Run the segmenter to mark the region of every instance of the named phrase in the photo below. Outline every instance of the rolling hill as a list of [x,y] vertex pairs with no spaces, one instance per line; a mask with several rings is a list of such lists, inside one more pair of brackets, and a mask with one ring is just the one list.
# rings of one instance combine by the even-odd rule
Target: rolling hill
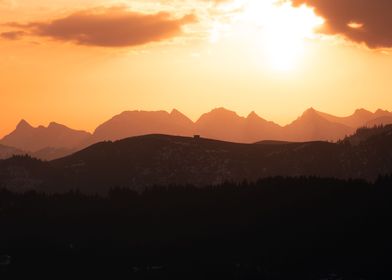
[[161,135],[151,135],[129,138],[113,142],[104,142],[98,143],[67,157],[49,162],[43,162],[26,157],[19,157],[0,161],[0,184],[18,189],[27,189],[32,188],[44,191],[55,192],[77,189],[83,192],[104,193],[113,187],[122,187],[141,190],[154,185],[192,184],[200,187],[209,184],[219,184],[226,181],[238,182],[244,180],[254,181],[260,178],[276,176],[318,176],[322,177],[376,179],[378,175],[392,173],[392,126],[388,126],[376,133],[369,133],[353,146],[348,139],[339,143],[317,142],[291,143],[262,142],[257,144],[240,144],[213,140]]

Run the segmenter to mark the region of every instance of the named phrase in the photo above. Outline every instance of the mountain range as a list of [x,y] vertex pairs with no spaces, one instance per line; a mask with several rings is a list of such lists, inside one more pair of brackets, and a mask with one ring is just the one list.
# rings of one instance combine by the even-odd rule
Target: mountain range
[[0,158],[5,158],[12,154],[26,153],[42,159],[49,160],[63,157],[96,143],[103,141],[114,141],[130,137],[151,134],[162,134],[180,136],[186,136],[199,135],[204,138],[241,143],[253,143],[264,140],[291,141],[299,142],[314,141],[336,141],[354,133],[359,128],[392,123],[392,113],[384,110],[379,110],[372,112],[362,109],[356,110],[352,115],[345,117],[338,117],[309,108],[301,116],[291,123],[285,126],[281,126],[273,122],[265,120],[252,111],[247,117],[242,117],[232,111],[222,108],[217,108],[203,115],[195,122],[174,108],[170,113],[163,111],[127,111],[115,116],[97,127],[93,133],[72,129],[60,124],[53,122],[46,126],[33,127],[25,120],[20,121],[15,130],[0,140]]
[[33,189],[45,192],[65,192],[71,190],[76,190],[86,193],[106,193],[111,188],[118,187],[129,188],[140,191],[150,186],[193,185],[200,187],[213,184],[220,184],[227,182],[255,181],[261,178],[280,176],[312,176],[333,178],[374,180],[380,175],[390,174],[392,170],[392,124],[384,127],[366,128],[359,129],[354,135],[336,143],[318,141],[301,143],[291,142],[263,141],[252,144],[234,143],[208,139],[154,134],[128,138],[112,142],[108,141],[98,143],[66,157],[50,161],[42,161],[26,156],[17,156],[4,160],[0,160],[0,186],[19,191]]

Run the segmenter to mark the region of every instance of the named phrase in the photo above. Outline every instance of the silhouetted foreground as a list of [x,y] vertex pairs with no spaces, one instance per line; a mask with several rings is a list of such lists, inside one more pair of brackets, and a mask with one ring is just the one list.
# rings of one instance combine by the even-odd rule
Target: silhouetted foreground
[[169,186],[162,188],[151,188],[141,193],[123,189],[112,189],[106,197],[84,195],[77,193],[55,194],[50,195],[33,192],[18,194],[4,190],[0,191],[0,276],[43,275],[55,277],[67,275],[78,276],[109,276],[114,280],[119,275],[127,275],[134,279],[365,279],[392,279],[392,230],[390,226],[392,218],[392,176],[379,178],[373,185],[364,181],[346,181],[334,179],[302,178],[282,178],[264,179],[252,184],[244,183],[237,185],[228,183],[204,188],[196,188],[189,186]]
[[15,191],[33,190],[54,193],[66,192],[74,190],[89,194],[106,194],[110,188],[121,187],[142,191],[146,188],[156,185],[186,185],[190,184],[201,187],[208,185],[219,185],[226,181],[239,182],[245,180],[253,182],[259,179],[280,176],[295,177],[304,176],[329,177],[344,179],[354,178],[375,181],[378,176],[392,173],[392,125],[389,126],[359,129],[356,134],[337,143],[319,142],[296,143],[269,141],[252,144],[241,144],[204,139],[163,135],[148,135],[129,138],[114,142],[101,142],[67,157],[49,162],[43,162],[27,156],[18,156],[5,160],[0,160],[0,186]]

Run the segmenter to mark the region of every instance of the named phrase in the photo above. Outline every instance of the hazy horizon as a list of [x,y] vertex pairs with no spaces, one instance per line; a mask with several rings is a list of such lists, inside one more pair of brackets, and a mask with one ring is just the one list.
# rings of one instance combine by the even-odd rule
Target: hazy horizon
[[373,1],[358,7],[353,0],[343,4],[322,5],[312,0],[277,1],[273,0],[231,0],[223,1],[179,0],[151,1],[63,0],[57,1],[39,0],[32,2],[13,0],[0,0],[0,65],[2,105],[0,112],[0,137],[12,130],[22,117],[35,126],[53,121],[75,128],[92,131],[96,125],[123,111],[136,109],[149,111],[178,109],[194,121],[203,113],[215,107],[224,107],[235,111],[240,115],[246,115],[253,110],[262,117],[282,125],[288,124],[309,107],[338,116],[347,116],[359,107],[373,111],[379,108],[392,110],[392,83],[389,74],[392,64],[390,32],[386,27],[390,22],[388,15],[389,2],[380,2],[372,6]]
[[5,136],[12,132],[21,121],[26,121],[30,125],[35,128],[43,126],[44,127],[48,127],[51,123],[55,123],[67,126],[67,127],[72,129],[81,131],[85,131],[89,133],[93,133],[96,128],[101,124],[111,119],[115,116],[120,115],[126,112],[146,112],[150,113],[163,112],[170,114],[174,110],[178,111],[188,118],[195,124],[202,116],[212,112],[219,109],[225,109],[223,110],[234,112],[238,117],[242,118],[246,118],[253,112],[261,118],[267,121],[272,122],[282,127],[284,127],[292,123],[300,117],[304,113],[310,109],[313,109],[321,113],[325,113],[331,115],[335,117],[342,118],[349,117],[354,115],[356,111],[363,110],[373,113],[377,112],[377,110],[381,110],[385,111],[392,112],[386,109],[382,108],[378,108],[374,110],[369,110],[366,108],[358,108],[348,114],[344,115],[336,115],[329,112],[318,110],[318,108],[310,107],[301,112],[301,113],[286,123],[280,123],[274,120],[266,118],[262,115],[257,112],[258,111],[253,110],[248,113],[243,115],[239,113],[228,108],[222,107],[216,107],[202,113],[195,118],[191,117],[184,112],[181,111],[176,108],[169,110],[128,110],[116,113],[99,123],[95,124],[91,129],[87,129],[79,127],[74,127],[58,121],[54,120],[45,120],[44,122],[36,123],[31,122],[29,119],[23,117],[17,121],[9,131],[5,131],[1,134],[0,132],[0,139]]

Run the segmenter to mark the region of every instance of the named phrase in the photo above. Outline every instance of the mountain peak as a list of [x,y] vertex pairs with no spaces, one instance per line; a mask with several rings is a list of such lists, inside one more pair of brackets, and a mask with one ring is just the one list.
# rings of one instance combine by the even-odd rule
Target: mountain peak
[[354,115],[367,115],[372,114],[371,112],[363,108],[361,108],[356,110],[355,109]]
[[216,108],[211,111],[210,110],[210,115],[211,113],[214,114],[227,114],[234,115],[238,116],[236,112],[234,111],[229,110],[223,107],[220,107]]
[[178,110],[174,108],[173,108],[171,112],[170,111],[170,115],[179,115],[183,116],[185,115]]
[[258,115],[257,114],[255,111],[252,111],[247,117],[247,119],[260,119],[260,116]]
[[327,119],[323,117],[323,113],[320,112],[316,110],[312,107],[310,107],[310,108],[304,111],[302,115],[295,120],[295,121],[288,125],[289,126],[293,125],[294,124],[302,123],[302,122],[314,124],[321,121],[322,122],[327,121]]
[[226,121],[240,120],[244,118],[241,117],[234,111],[229,110],[223,107],[219,107],[214,109],[209,112],[202,115],[197,122],[208,120],[215,120],[215,121],[219,120],[219,122]]
[[318,111],[316,110],[312,107],[311,107],[305,111],[302,116],[303,117],[305,116],[309,116],[318,115]]
[[31,128],[33,127],[26,121],[27,120],[21,119],[16,128],[18,129]]
[[376,114],[389,114],[390,112],[386,110],[378,109],[377,109],[375,113]]
[[50,125],[49,123],[48,128],[53,128],[51,129],[60,128],[67,128],[63,125],[55,122],[50,122]]
[[173,109],[170,113],[170,117],[172,120],[173,121],[177,123],[177,124],[181,124],[183,126],[192,127],[194,124],[192,120],[190,119],[185,115],[176,109]]

